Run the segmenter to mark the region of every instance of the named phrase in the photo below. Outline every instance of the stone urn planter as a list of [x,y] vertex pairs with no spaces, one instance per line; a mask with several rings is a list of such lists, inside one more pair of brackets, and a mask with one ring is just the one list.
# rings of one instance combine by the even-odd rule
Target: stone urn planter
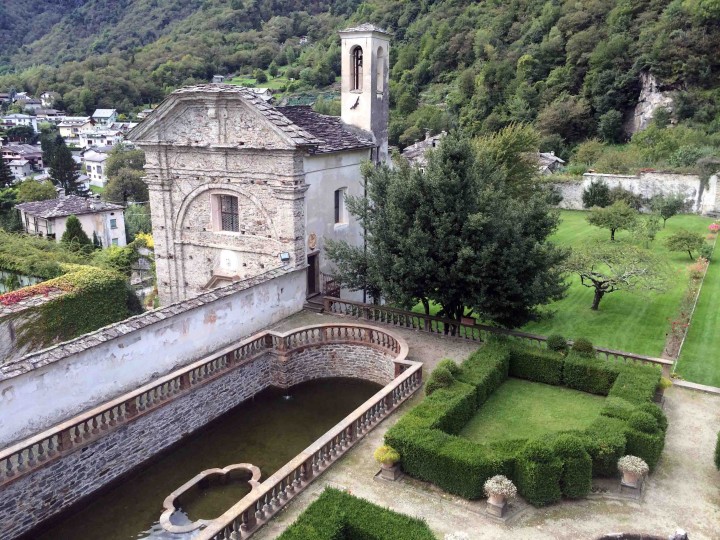
[[618,469],[622,474],[621,489],[626,488],[633,490],[639,490],[642,488],[643,478],[649,473],[649,468],[645,461],[640,458],[635,456],[628,455],[622,457],[618,462]]
[[672,380],[666,377],[662,377],[656,389],[653,401],[658,404],[663,405],[664,403],[664,391],[668,388],[672,386]]
[[517,495],[517,490],[513,482],[503,475],[497,475],[485,481],[484,490],[488,498],[486,508],[486,512],[493,516],[503,518],[508,506],[507,501],[513,498]]
[[374,456],[375,460],[381,465],[380,478],[387,480],[394,481],[400,477],[400,467],[398,463],[400,460],[400,454],[390,446],[384,445],[375,450]]

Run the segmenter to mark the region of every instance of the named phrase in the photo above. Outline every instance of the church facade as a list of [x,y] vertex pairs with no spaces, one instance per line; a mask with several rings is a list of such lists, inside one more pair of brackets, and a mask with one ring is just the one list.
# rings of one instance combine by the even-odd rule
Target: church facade
[[371,24],[342,30],[342,113],[340,118],[318,114],[309,107],[273,107],[248,90],[234,85],[214,84],[185,87],[174,92],[128,136],[146,152],[145,181],[149,186],[159,296],[162,305],[192,297],[213,288],[260,275],[278,268],[306,269],[308,296],[320,292],[321,274],[332,272],[323,250],[325,239],[343,239],[358,246],[362,239],[360,226],[348,213],[343,199],[349,195],[362,195],[361,165],[366,161],[381,162],[387,160],[389,35]]

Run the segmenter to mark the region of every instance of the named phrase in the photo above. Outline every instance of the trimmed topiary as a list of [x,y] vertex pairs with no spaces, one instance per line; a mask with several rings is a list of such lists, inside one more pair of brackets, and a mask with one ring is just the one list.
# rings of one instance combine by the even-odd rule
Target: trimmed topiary
[[426,395],[430,396],[437,390],[441,388],[446,388],[453,384],[455,380],[452,374],[448,368],[443,366],[437,366],[433,371],[426,385],[425,390]]
[[650,413],[638,411],[631,415],[627,422],[628,428],[626,432],[627,443],[626,448],[627,453],[641,458],[647,463],[651,470],[654,470],[660,458],[664,446],[665,434],[660,428],[656,419]]
[[528,502],[536,506],[544,506],[559,501],[562,496],[560,481],[563,469],[563,462],[554,456],[552,449],[538,440],[528,442],[518,457],[516,468],[516,477],[519,491]]
[[450,359],[444,359],[439,362],[436,368],[445,368],[451,373],[453,377],[457,376],[460,372],[460,367],[454,360]]
[[720,432],[718,432],[717,442],[716,443],[714,459],[715,465],[718,470],[720,470]]
[[400,461],[400,455],[395,449],[388,445],[382,445],[375,450],[374,455],[375,460],[379,463],[387,466],[391,466]]
[[562,353],[566,353],[569,349],[566,338],[558,334],[554,334],[547,337],[546,344],[549,349],[556,352]]
[[645,433],[654,433],[658,431],[659,427],[656,419],[650,413],[639,411],[637,411],[629,416],[628,423],[629,427]]
[[514,377],[554,385],[562,385],[563,357],[559,354],[555,352],[534,348],[516,346],[511,347],[509,374]]
[[595,357],[596,352],[592,343],[590,340],[581,337],[575,340],[572,346],[572,351],[577,353],[580,355],[588,357]]
[[668,421],[666,415],[660,407],[654,403],[644,403],[636,407],[636,410],[652,415],[655,419],[660,430],[666,432],[668,425]]
[[560,486],[563,496],[570,498],[583,498],[589,494],[592,486],[592,460],[585,448],[583,441],[577,436],[569,434],[562,434],[556,440],[554,446],[555,454],[562,460],[563,468],[560,480]]

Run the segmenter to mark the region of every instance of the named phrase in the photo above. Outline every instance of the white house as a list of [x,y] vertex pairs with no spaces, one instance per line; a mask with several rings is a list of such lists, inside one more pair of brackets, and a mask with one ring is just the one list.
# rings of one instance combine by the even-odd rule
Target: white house
[[78,146],[80,142],[80,134],[84,133],[92,129],[94,124],[90,117],[74,117],[66,116],[62,120],[58,125],[59,133],[68,145],[73,145]]
[[31,164],[29,160],[23,159],[17,159],[9,162],[8,164],[10,169],[12,173],[15,177],[18,182],[23,180],[34,172]]
[[12,127],[23,126],[27,126],[32,127],[35,132],[38,132],[37,120],[35,116],[30,115],[21,113],[14,113],[6,115],[2,119],[4,124]]
[[92,118],[96,123],[96,125],[106,126],[116,121],[117,119],[117,111],[114,109],[98,109],[93,113]]
[[340,31],[342,65],[341,117],[324,116],[307,107],[274,107],[249,89],[227,84],[206,84],[176,90],[127,137],[146,152],[145,179],[149,189],[155,247],[158,289],[162,304],[178,301],[223,284],[260,275],[281,266],[305,272],[308,298],[324,291],[324,275],[334,272],[323,247],[328,239],[343,239],[354,245],[362,245],[362,228],[345,207],[346,196],[363,194],[361,166],[365,161],[384,162],[388,156],[389,87],[388,82],[389,34],[369,24]]
[[126,242],[123,206],[107,203],[94,198],[86,198],[74,195],[67,195],[61,190],[57,199],[53,199],[17,204],[26,233],[53,238],[59,242],[65,230],[67,218],[71,215],[75,215],[79,220],[85,233],[92,239],[94,233],[105,247],[112,245],[125,246]]
[[89,184],[98,187],[104,187],[107,182],[107,177],[105,171],[105,164],[112,146],[104,146],[90,148],[82,155],[82,160],[85,165],[86,173],[89,179]]

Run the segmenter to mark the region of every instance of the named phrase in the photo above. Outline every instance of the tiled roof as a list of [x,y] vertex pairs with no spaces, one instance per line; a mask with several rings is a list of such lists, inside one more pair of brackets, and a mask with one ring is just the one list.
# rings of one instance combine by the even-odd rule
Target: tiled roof
[[95,117],[102,118],[106,118],[111,116],[116,113],[116,109],[97,109],[93,114],[92,116]]
[[211,94],[218,94],[230,96],[235,95],[241,96],[245,101],[253,105],[264,117],[281,130],[296,144],[302,146],[314,146],[321,143],[314,136],[292,122],[275,108],[267,103],[253,92],[245,88],[236,85],[224,84],[204,84],[182,88],[173,92],[170,96],[197,93],[199,92]]
[[314,153],[328,153],[354,149],[371,148],[375,146],[369,134],[365,135],[344,125],[338,117],[323,115],[314,111],[308,106],[295,106],[291,107],[281,107],[275,108],[293,123],[311,134],[320,142]]
[[93,213],[116,210],[123,210],[122,206],[105,202],[95,199],[86,198],[75,195],[69,195],[59,198],[40,201],[21,203],[15,206],[30,215],[45,218],[50,218]]
[[389,34],[389,32],[381,28],[369,23],[364,23],[358,26],[347,28],[341,31],[341,33],[350,32],[376,32],[385,34]]

